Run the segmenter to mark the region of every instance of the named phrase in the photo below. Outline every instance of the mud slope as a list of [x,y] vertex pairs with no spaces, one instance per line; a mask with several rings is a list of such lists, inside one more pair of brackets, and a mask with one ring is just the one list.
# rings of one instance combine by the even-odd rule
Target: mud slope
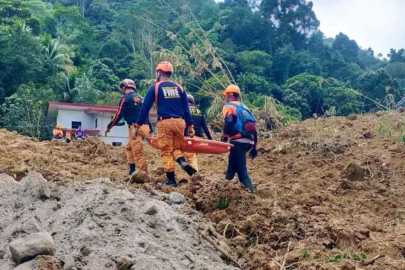
[[[177,177],[188,179],[188,184],[181,185],[179,189],[197,209],[205,213],[216,225],[216,230],[227,237],[234,249],[234,254],[246,269],[279,269],[283,263],[290,269],[405,269],[405,175],[404,116],[397,114],[353,116],[347,118],[333,117],[325,119],[313,119],[290,125],[277,131],[274,138],[259,141],[259,158],[249,162],[249,170],[257,191],[254,197],[242,190],[237,180],[231,181],[223,180],[227,156],[199,155],[200,174],[190,180],[181,173]],[[50,180],[60,180],[66,178],[85,180],[103,176],[119,182],[126,179],[126,167],[123,149],[106,146],[96,140],[68,146],[57,142],[38,142],[4,131],[0,131],[0,169],[20,179],[27,170],[34,169],[44,174]],[[154,149],[147,148],[148,161],[153,182],[165,178],[161,173],[159,155]],[[376,261],[372,260],[376,255],[381,255]]]

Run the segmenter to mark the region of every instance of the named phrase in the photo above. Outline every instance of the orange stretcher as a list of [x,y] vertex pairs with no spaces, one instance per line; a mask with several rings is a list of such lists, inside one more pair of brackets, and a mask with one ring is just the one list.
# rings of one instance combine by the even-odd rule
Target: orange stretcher
[[[185,137],[183,146],[181,149],[182,151],[191,153],[208,154],[219,154],[228,153],[233,145],[231,144],[217,141],[209,140],[198,138],[191,138]],[[157,142],[157,137],[148,137],[147,140],[149,144],[154,148],[159,149]]]

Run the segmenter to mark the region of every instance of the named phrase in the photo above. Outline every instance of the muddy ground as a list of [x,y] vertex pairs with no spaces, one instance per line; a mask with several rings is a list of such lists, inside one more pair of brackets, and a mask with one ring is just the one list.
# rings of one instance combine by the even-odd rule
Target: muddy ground
[[[405,269],[405,161],[405,116],[398,114],[386,114],[312,119],[278,129],[272,138],[264,139],[259,142],[259,158],[249,162],[249,170],[257,191],[256,196],[252,196],[243,190],[236,179],[232,181],[224,181],[227,155],[199,155],[200,174],[190,179],[180,172],[176,178],[189,181],[176,189],[188,197],[188,202],[214,222],[218,232],[226,237],[233,248],[233,255],[239,259],[245,269],[346,269]],[[20,179],[30,170],[39,171],[48,180],[60,182],[65,179],[86,180],[102,177],[125,183],[127,169],[123,147],[116,148],[102,144],[96,139],[70,145],[59,142],[36,142],[28,138],[0,130],[0,170]],[[144,185],[133,185],[133,188],[152,188],[155,182],[164,179],[158,152],[148,147],[146,151],[152,182]],[[164,189],[167,193],[173,189]]]

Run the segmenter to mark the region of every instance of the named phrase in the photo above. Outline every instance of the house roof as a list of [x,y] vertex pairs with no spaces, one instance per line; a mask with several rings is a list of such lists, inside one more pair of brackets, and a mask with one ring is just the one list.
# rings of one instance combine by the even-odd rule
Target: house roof
[[[97,105],[90,104],[72,103],[62,102],[50,101],[49,103],[48,101],[47,114],[48,117],[58,110],[60,109],[73,110],[80,111],[84,111],[87,113],[110,113],[114,114],[117,112],[118,108],[117,106]],[[151,117],[157,117],[157,113],[156,110],[150,110],[149,115]]]

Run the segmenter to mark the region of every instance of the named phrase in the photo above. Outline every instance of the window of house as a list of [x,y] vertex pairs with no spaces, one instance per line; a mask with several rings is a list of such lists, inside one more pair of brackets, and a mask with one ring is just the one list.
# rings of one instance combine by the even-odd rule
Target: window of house
[[98,128],[98,119],[96,117],[95,122],[95,128]]
[[122,142],[112,142],[112,145],[115,146],[122,146]]
[[72,121],[71,128],[76,129],[82,126],[82,123],[78,121]]

